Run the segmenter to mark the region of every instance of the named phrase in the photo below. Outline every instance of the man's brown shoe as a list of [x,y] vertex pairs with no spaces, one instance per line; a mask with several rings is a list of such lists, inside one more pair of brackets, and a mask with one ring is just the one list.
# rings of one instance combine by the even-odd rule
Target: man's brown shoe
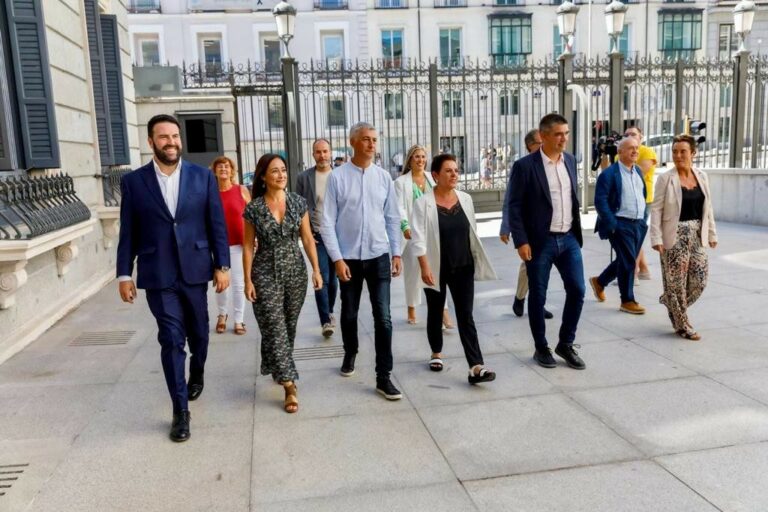
[[646,312],[645,308],[640,305],[636,302],[625,302],[621,304],[620,311],[632,314],[639,315],[643,314]]
[[595,298],[600,302],[604,302],[606,298],[604,291],[604,287],[600,285],[598,281],[598,277],[590,277],[589,281],[593,290]]

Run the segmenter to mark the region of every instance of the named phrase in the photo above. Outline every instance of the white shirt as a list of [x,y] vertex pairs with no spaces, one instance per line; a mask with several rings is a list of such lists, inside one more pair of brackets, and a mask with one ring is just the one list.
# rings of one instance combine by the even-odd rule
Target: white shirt
[[180,184],[181,164],[180,158],[175,169],[169,175],[163,174],[154,158],[152,161],[162,196],[167,207],[173,218],[175,218],[176,210],[178,202]]
[[[165,175],[160,169],[154,158],[152,161],[159,187],[165,203],[174,219],[178,202],[180,184],[181,164],[181,158],[176,167],[170,175]],[[118,282],[131,281],[133,276],[118,276]]]
[[562,154],[557,161],[554,161],[545,154],[543,150],[540,150],[541,155],[549,188],[553,209],[552,221],[550,227],[550,232],[563,233],[568,232],[571,228],[573,219],[572,208],[572,189],[569,175]]

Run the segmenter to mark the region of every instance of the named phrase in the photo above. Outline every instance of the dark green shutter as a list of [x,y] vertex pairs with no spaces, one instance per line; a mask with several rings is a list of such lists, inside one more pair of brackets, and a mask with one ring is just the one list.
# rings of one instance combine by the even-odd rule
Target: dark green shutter
[[108,110],[108,115],[115,165],[130,164],[122,79],[121,59],[116,16],[112,15],[100,15],[102,42],[104,61],[103,59]]
[[101,163],[103,165],[114,165],[115,161],[112,142],[112,132],[108,112],[109,108],[106,91],[106,76],[104,66],[100,13],[97,0],[84,0],[88,43],[92,80],[98,143]]
[[27,168],[45,168],[60,167],[58,140],[47,50],[47,46],[41,0],[4,0],[6,8],[11,57],[16,86],[21,143],[23,148],[23,165]]

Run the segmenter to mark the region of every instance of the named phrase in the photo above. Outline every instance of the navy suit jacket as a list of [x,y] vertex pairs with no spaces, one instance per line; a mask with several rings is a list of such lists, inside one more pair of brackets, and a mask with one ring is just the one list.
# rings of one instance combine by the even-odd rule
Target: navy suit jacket
[[182,160],[178,202],[175,219],[171,214],[164,201],[152,162],[124,176],[121,183],[122,193],[120,219],[121,223],[116,265],[117,276],[132,275],[134,263],[137,259],[137,288],[158,289],[168,288],[179,278],[189,285],[206,283],[212,279],[214,267],[230,266],[229,250],[225,220],[216,179],[210,170]]
[[[597,179],[595,193],[595,207],[598,215],[595,227],[595,230],[601,239],[607,239],[612,232],[615,231],[617,222],[615,213],[619,211],[621,204],[622,187],[621,170],[617,161],[601,172]],[[643,177],[639,168],[635,164],[634,169],[642,181]],[[645,183],[643,179],[643,197],[647,197]]]
[[[549,234],[553,213],[552,201],[540,151],[536,151],[516,161],[511,172],[505,202],[505,210],[508,216],[509,228],[516,248],[526,244],[530,245],[535,254],[545,242]],[[577,190],[576,165],[574,155],[563,153],[565,164],[571,183],[571,192],[573,222],[570,230],[577,239],[579,246],[583,246]]]

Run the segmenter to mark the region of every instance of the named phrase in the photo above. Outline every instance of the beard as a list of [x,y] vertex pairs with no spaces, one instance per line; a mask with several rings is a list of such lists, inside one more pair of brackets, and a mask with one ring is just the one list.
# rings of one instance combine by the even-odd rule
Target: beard
[[[169,144],[161,148],[153,145],[153,152],[158,161],[165,165],[174,165],[178,163],[180,158],[180,150],[179,146],[173,144]],[[176,150],[176,156],[173,158],[169,157],[165,154],[165,150],[172,148]]]

